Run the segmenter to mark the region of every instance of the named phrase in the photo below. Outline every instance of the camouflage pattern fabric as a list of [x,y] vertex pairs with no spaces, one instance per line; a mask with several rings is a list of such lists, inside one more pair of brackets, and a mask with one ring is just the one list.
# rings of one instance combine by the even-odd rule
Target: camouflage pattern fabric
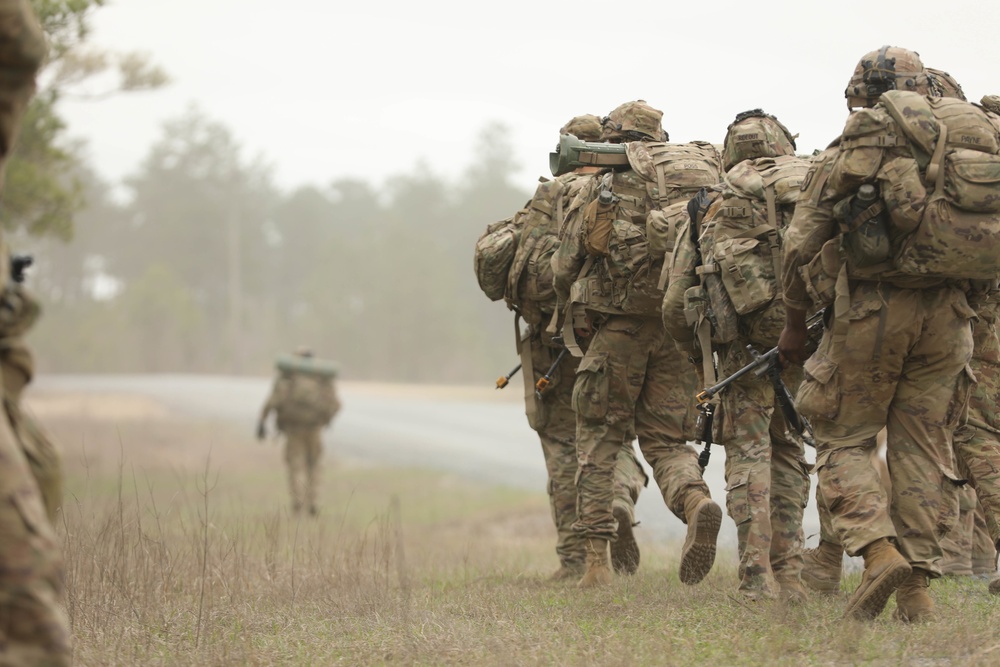
[[958,489],[958,516],[952,529],[941,538],[942,556],[940,567],[942,574],[948,576],[969,576],[973,575],[972,562],[972,555],[975,526],[975,514],[977,501],[974,489],[967,485]]
[[693,431],[695,416],[693,396],[696,390],[695,375],[689,363],[677,351],[667,337],[659,317],[611,316],[597,327],[577,371],[572,400],[577,417],[576,439],[578,458],[578,518],[574,527],[583,537],[615,541],[617,524],[612,514],[614,471],[617,457],[633,423],[641,452],[653,471],[653,476],[669,509],[685,523],[684,502],[689,491],[710,496],[697,463],[697,453],[687,442]]
[[[571,568],[582,568],[585,558],[585,537],[572,528],[577,519],[577,472],[576,417],[572,407],[574,376],[579,360],[566,354],[553,374],[551,383],[537,403],[535,429],[539,436],[548,476],[548,491],[553,520],[557,533],[556,552],[562,565]],[[647,484],[646,476],[635,456],[632,444],[631,427],[626,440],[619,449],[615,461],[613,477],[613,498],[615,504],[624,507],[635,524],[635,506],[642,488]],[[533,385],[555,362],[559,350],[542,343],[540,336],[530,339],[534,371]]]
[[21,284],[9,283],[0,296],[0,369],[2,373],[3,400],[6,413],[18,442],[25,455],[40,490],[49,520],[55,522],[57,513],[62,504],[63,473],[60,453],[51,439],[30,413],[21,408],[21,397],[25,387],[30,383],[34,375],[34,360],[30,349],[22,337],[37,320],[40,313],[40,305]]
[[317,427],[286,427],[284,431],[285,436],[284,457],[288,467],[289,480],[293,511],[297,512],[307,507],[313,514],[317,511],[317,500],[319,464],[322,453],[321,429]]
[[[46,516],[46,509],[27,460],[7,420],[0,419],[0,525],[0,638],[0,665],[71,665],[71,637],[68,617],[64,605],[63,562],[58,538]],[[35,89],[35,74],[45,54],[45,40],[27,0],[0,0],[0,152],[0,181],[23,114]],[[0,248],[4,264],[0,269],[0,289],[8,283],[6,248]]]
[[[726,450],[727,510],[737,527],[739,555],[740,590],[749,597],[775,597],[780,591],[780,583],[797,581],[801,572],[804,537],[802,527],[803,512],[809,497],[809,478],[803,443],[789,432],[769,379],[750,373],[737,380],[721,394],[721,442]],[[729,375],[751,361],[743,345],[733,344],[719,350],[721,376]],[[801,370],[789,367],[783,375],[788,386],[795,387],[801,378]]]
[[989,533],[983,507],[977,500],[977,506],[973,516],[974,521],[973,536],[972,561],[973,575],[979,575],[996,573],[998,556],[997,548]]
[[[799,411],[813,422],[817,445],[817,467],[822,496],[831,510],[834,531],[849,554],[858,555],[863,547],[882,537],[896,537],[901,554],[915,567],[939,575],[940,537],[956,519],[955,474],[952,467],[950,438],[964,409],[970,380],[964,370],[973,350],[969,319],[973,314],[961,290],[950,286],[924,290],[900,288],[884,283],[859,283],[852,291],[847,337],[851,345],[836,345],[830,331],[825,332],[818,351],[804,364],[805,378],[796,397]],[[871,459],[878,431],[887,426],[887,457],[892,487],[891,508]]]
[[984,510],[986,523],[994,544],[1000,544],[1000,419],[997,398],[1000,387],[1000,339],[997,332],[998,310],[996,303],[979,303],[974,298],[973,303],[979,315],[973,326],[974,351],[970,366],[977,380],[970,393],[967,422],[955,434],[954,446],[959,465],[959,470],[971,483]]
[[989,111],[996,114],[1000,114],[1000,96],[996,95],[986,95],[981,98],[980,104]]

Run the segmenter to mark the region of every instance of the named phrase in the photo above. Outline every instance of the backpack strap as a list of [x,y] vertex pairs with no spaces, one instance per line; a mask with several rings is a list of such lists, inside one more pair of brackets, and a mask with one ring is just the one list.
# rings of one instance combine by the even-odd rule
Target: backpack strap
[[[582,358],[584,354],[576,338],[574,328],[575,302],[569,300],[566,305],[563,320],[563,344],[573,357]],[[594,255],[588,255],[577,277],[577,281],[586,277],[594,263]],[[555,329],[555,322],[550,323],[550,329]]]
[[776,203],[776,195],[773,183],[765,184],[764,192],[767,210],[768,225],[770,228],[766,233],[771,256],[775,280],[775,299],[782,299],[782,271],[780,237],[778,230]]
[[927,166],[925,173],[925,184],[929,187],[933,187],[935,191],[939,193],[943,192],[944,186],[944,172],[943,163],[948,131],[947,125],[941,122],[938,139],[930,162]]

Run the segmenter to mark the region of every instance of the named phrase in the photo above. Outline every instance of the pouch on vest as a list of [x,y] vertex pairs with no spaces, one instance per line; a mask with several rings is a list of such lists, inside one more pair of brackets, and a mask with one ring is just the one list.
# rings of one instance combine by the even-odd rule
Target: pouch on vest
[[584,212],[584,223],[586,232],[583,240],[585,249],[593,256],[607,256],[609,251],[609,240],[612,233],[618,210],[618,199],[608,190],[602,189],[598,198],[589,203]]
[[672,253],[675,248],[678,230],[688,218],[687,209],[687,201],[679,201],[670,205],[665,209],[654,209],[648,213],[646,225],[646,236],[649,243],[649,253],[652,258],[657,259],[663,258],[668,265],[672,259],[667,254]]
[[844,231],[842,245],[851,268],[867,268],[887,262],[891,256],[890,242],[884,214],[885,207],[879,196],[878,191],[870,184],[864,184],[855,195],[842,200],[834,206],[833,215],[839,220]]
[[769,251],[765,259],[762,250],[760,240],[756,238],[723,238],[714,244],[714,257],[719,267],[719,274],[736,314],[743,315],[750,313],[769,303],[775,297],[775,279],[773,265]]
[[834,302],[836,284],[842,261],[841,250],[841,237],[838,236],[827,241],[809,263],[798,269],[804,283],[806,291],[816,308],[821,309],[830,305]]
[[963,211],[989,213],[1000,211],[1000,156],[988,154],[977,150],[955,149],[945,155],[944,174],[944,187],[947,198]]

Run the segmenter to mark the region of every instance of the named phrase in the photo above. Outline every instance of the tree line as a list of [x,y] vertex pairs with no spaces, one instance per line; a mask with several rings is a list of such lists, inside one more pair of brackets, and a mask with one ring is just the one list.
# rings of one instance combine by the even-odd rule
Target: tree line
[[71,241],[63,235],[15,234],[11,246],[37,255],[28,283],[42,298],[46,314],[32,337],[43,369],[49,372],[163,372],[266,373],[276,354],[303,343],[340,362],[346,378],[415,381],[490,381],[514,361],[512,321],[503,305],[489,302],[479,290],[472,272],[473,244],[489,222],[508,216],[525,203],[531,190],[513,182],[516,171],[506,127],[496,124],[485,126],[471,154],[477,157],[453,183],[419,164],[379,185],[353,179],[338,180],[326,186],[304,185],[288,193],[277,190],[266,162],[248,158],[228,128],[194,108],[168,124],[137,170],[124,181],[124,202],[91,171],[79,164],[75,175],[84,206],[74,213]]

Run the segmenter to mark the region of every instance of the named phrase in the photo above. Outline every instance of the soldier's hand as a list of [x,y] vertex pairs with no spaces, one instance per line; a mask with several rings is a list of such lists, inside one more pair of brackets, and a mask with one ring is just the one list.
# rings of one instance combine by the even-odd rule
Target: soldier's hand
[[806,325],[805,312],[786,307],[786,324],[779,337],[778,346],[779,359],[783,367],[793,364],[801,366],[809,356],[806,350],[808,339],[808,329]]
[[266,430],[265,426],[263,422],[259,423],[258,422],[256,434],[258,440],[264,440],[266,437]]

